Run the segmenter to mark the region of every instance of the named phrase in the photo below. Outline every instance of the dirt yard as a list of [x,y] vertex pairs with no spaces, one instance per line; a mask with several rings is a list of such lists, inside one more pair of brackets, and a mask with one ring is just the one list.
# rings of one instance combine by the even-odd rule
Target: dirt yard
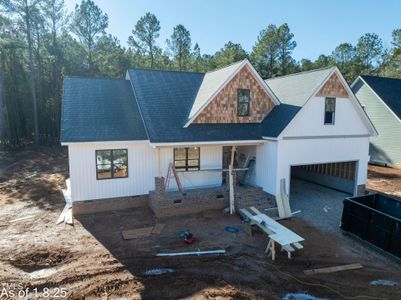
[[[291,261],[283,253],[279,253],[275,263],[266,257],[263,251],[267,243],[266,237],[258,231],[250,237],[248,225],[242,223],[238,215],[231,216],[219,211],[210,211],[190,216],[157,220],[148,208],[112,212],[81,216],[74,222],[74,226],[55,224],[64,204],[60,190],[68,173],[67,157],[63,150],[46,148],[39,151],[26,151],[15,154],[0,153],[0,282],[2,290],[0,299],[16,298],[10,294],[28,290],[28,298],[41,298],[96,299],[173,299],[181,298],[202,299],[302,299],[289,297],[287,293],[304,293],[318,297],[305,299],[401,299],[401,268],[399,263],[382,255],[363,244],[346,236],[326,233],[295,217],[281,222],[305,238],[304,249],[296,253]],[[383,191],[387,190],[396,196],[401,189],[401,172],[377,167],[371,167],[368,188]],[[165,224],[162,233],[139,239],[124,240],[121,234],[123,230],[146,227],[156,224]],[[318,275],[304,275],[303,270],[344,264],[361,263],[364,267],[358,270]],[[202,256],[156,257],[156,253],[164,252],[189,251],[197,250],[226,249],[227,255]],[[188,229],[196,236],[196,242],[191,245],[184,244],[179,233]],[[398,286],[371,285],[372,280],[387,280],[398,283]],[[239,228],[239,233],[231,233],[224,230],[227,225]]]

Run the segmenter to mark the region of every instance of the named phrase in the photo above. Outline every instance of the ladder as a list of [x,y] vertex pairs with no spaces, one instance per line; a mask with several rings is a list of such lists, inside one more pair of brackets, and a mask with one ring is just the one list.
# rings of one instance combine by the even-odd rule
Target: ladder
[[254,158],[253,158],[249,160],[247,168],[248,168],[245,173],[243,178],[241,182],[241,186],[242,185],[246,186],[249,185],[251,175],[255,166],[255,162],[256,162]]
[[173,163],[170,163],[169,166],[165,182],[165,189],[167,190],[169,186],[170,180],[170,179],[172,176],[174,177],[178,187],[179,190],[182,194],[184,191],[181,182],[178,176],[178,174],[175,167]]

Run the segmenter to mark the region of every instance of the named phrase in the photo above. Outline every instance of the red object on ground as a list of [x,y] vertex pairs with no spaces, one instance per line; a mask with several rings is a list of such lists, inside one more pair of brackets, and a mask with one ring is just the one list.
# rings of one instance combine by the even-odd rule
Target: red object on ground
[[185,238],[184,240],[186,244],[191,244],[196,240],[192,237],[188,238]]

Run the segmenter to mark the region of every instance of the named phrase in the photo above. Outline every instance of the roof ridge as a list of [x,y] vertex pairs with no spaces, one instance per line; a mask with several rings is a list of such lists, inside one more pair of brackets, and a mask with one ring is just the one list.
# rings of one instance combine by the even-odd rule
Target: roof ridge
[[67,75],[69,76],[64,76],[64,79],[69,78],[73,78],[90,79],[99,79],[116,80],[125,80],[123,81],[127,80],[125,78],[109,77],[94,77],[78,76],[73,76]]
[[181,73],[198,74],[205,74],[205,72],[190,71],[176,70],[164,70],[160,69],[144,68],[129,68],[126,70],[130,71],[131,70],[135,70],[152,71],[165,72],[169,72],[173,73],[173,72],[177,73]]
[[265,79],[265,81],[275,80],[276,79],[280,79],[293,76],[316,72],[325,70],[332,69],[336,68],[336,66],[333,66],[329,67],[325,67],[317,69],[310,70],[294,73],[289,74],[281,76],[279,76],[271,78]]
[[397,80],[401,81],[401,78],[391,77],[380,76],[372,75],[361,75],[359,76],[363,78],[366,77],[370,77],[384,79]]
[[234,65],[237,64],[244,62],[244,61],[248,59],[242,59],[244,60],[240,60],[224,66],[222,66],[211,71],[206,72],[206,74],[208,74],[224,69]]

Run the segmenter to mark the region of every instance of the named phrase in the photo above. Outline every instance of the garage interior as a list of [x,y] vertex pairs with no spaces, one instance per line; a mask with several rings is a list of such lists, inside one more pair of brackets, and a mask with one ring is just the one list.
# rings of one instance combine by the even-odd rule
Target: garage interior
[[300,211],[299,216],[321,227],[331,231],[337,231],[340,222],[344,198],[348,197],[354,193],[356,186],[357,161],[350,161],[348,162],[342,162],[319,164],[292,166],[291,169],[290,194],[290,205],[293,212]]
[[355,190],[355,185],[356,169],[357,161],[350,161],[348,162],[341,162],[333,163],[317,164],[294,166],[291,167],[291,182],[293,178],[313,183],[346,193],[353,194]]

